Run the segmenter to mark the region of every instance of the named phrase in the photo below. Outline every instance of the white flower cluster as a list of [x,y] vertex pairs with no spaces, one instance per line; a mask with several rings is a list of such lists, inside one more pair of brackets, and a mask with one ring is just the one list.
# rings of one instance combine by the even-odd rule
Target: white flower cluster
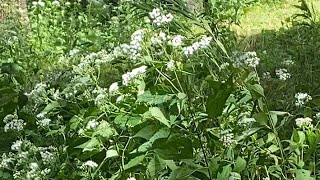
[[176,69],[175,62],[176,61],[171,60],[167,62],[166,65],[166,70],[169,71],[174,71]]
[[140,29],[136,31],[131,35],[131,39],[130,44],[122,44],[119,46],[115,47],[111,54],[108,56],[112,59],[122,56],[127,56],[132,59],[135,60],[136,60],[141,56],[140,52],[142,49],[142,43],[144,38],[145,32],[145,30],[141,29]]
[[237,67],[245,66],[254,68],[259,64],[260,60],[257,56],[256,52],[247,52],[243,54],[239,56],[238,55],[235,59],[235,60],[234,64],[236,68]]
[[312,119],[308,117],[304,118],[298,118],[294,121],[296,121],[296,125],[300,128],[305,127],[313,127],[312,123]]
[[90,120],[87,124],[86,129],[92,129],[96,128],[99,124],[100,123],[95,120]]
[[287,69],[279,69],[275,71],[277,76],[278,76],[280,80],[286,80],[290,78],[291,78],[291,74],[289,73],[288,73]]
[[268,72],[264,72],[262,75],[262,78],[267,80],[270,79],[271,79],[271,75],[270,72],[266,71]]
[[57,155],[57,148],[53,147],[54,146],[51,146],[47,147],[39,147],[38,150],[42,159],[43,164],[49,164],[55,161],[55,160],[57,156],[56,153]]
[[220,65],[220,70],[228,69],[227,68],[231,65],[227,62],[225,62]]
[[60,6],[60,2],[56,0],[54,0],[52,3],[53,6],[59,7]]
[[169,44],[175,47],[178,47],[183,45],[183,41],[185,38],[185,37],[180,35],[177,35],[173,36],[174,37],[170,40]]
[[147,66],[143,66],[136,68],[131,71],[132,72],[127,72],[127,73],[122,75],[122,84],[126,86],[127,86],[136,78],[140,76],[146,72]]
[[304,105],[308,102],[312,100],[312,97],[306,93],[299,93],[301,92],[297,93],[296,92],[295,97],[296,98],[295,105],[298,107],[300,107]]
[[22,131],[24,127],[26,124],[23,119],[18,119],[18,116],[15,114],[10,114],[6,116],[3,120],[4,123],[6,123],[4,127],[4,131],[7,132],[11,130],[14,131]]
[[99,166],[98,165],[96,162],[89,160],[84,163],[83,164],[81,167],[83,169],[92,168],[93,169]]
[[223,145],[227,147],[231,145],[231,144],[235,142],[234,138],[233,140],[234,136],[234,135],[230,129],[226,130],[225,130],[220,133],[220,140],[223,144]]
[[171,13],[165,14],[158,8],[154,8],[150,13],[149,11],[149,15],[153,23],[157,25],[158,26],[160,26],[171,22],[173,19],[174,18],[172,14]]
[[16,151],[20,151],[21,149],[21,148],[23,141],[19,140],[18,140],[14,142],[11,147],[11,150]]
[[118,92],[119,91],[119,87],[118,82],[114,82],[116,83],[112,83],[109,88],[109,94],[113,95],[114,94]]
[[294,62],[290,59],[286,60],[284,60],[281,64],[285,66],[289,66],[294,65]]
[[31,6],[35,8],[36,7],[44,7],[45,6],[45,2],[44,2],[40,0],[38,1],[33,1],[32,4],[34,6]]
[[9,169],[11,164],[13,164],[14,160],[14,159],[10,157],[10,153],[9,156],[7,154],[3,153],[1,158],[0,167],[0,168],[4,168]]
[[158,32],[160,33],[156,34],[155,35],[150,38],[152,39],[150,39],[152,44],[155,45],[159,45],[167,41],[168,37],[164,32]]
[[53,120],[50,119],[45,117],[46,113],[44,112],[42,112],[36,115],[36,116],[38,119],[36,123],[39,127],[47,127],[49,126],[51,121]]
[[320,112],[318,112],[317,114],[316,112],[315,118],[319,120],[320,120]]
[[48,88],[48,85],[44,83],[40,83],[36,84],[33,90],[29,93],[25,93],[25,94],[28,98],[29,100],[39,104],[44,102],[47,96],[47,93],[46,88]]
[[183,52],[186,56],[194,54],[194,52],[195,52],[201,49],[207,48],[210,44],[212,40],[212,37],[204,36],[199,40],[201,41],[194,42],[191,46],[183,47]]

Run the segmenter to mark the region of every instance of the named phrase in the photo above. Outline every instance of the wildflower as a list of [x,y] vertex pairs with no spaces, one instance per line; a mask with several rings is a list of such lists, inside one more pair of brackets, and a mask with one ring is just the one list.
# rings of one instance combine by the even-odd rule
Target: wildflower
[[127,72],[127,73],[122,75],[122,84],[126,86],[128,86],[131,81],[136,78],[142,74],[144,74],[146,72],[147,66],[141,66],[141,67],[133,69],[131,72]]
[[16,151],[20,151],[21,149],[21,148],[23,141],[19,140],[18,140],[14,142],[11,147],[11,150]]
[[66,2],[65,4],[66,6],[70,6],[72,4],[70,2]]
[[212,40],[212,37],[203,36],[199,41],[195,42],[190,46],[185,47],[182,49],[184,53],[186,56],[191,55],[196,51],[200,50],[201,49],[207,48],[210,44]]
[[315,117],[319,120],[320,120],[320,112],[316,114]]
[[49,126],[49,125],[51,121],[51,119],[47,118],[37,121],[37,124],[42,127],[46,127]]
[[44,164],[48,164],[54,160],[55,156],[54,154],[48,151],[40,151],[40,153],[42,160]]
[[118,103],[122,102],[125,96],[123,95],[121,95],[117,97],[116,102]]
[[9,157],[8,156],[7,154],[3,153],[1,158],[0,167],[1,168],[5,168],[9,169],[10,168],[10,164],[14,163],[13,162],[13,158]]
[[130,177],[126,180],[136,180],[136,178],[134,177]]
[[296,121],[296,125],[300,128],[305,127],[313,127],[312,123],[312,119],[308,117],[304,118],[298,118],[294,121]]
[[171,13],[165,14],[163,14],[159,8],[154,8],[150,13],[149,11],[149,15],[153,23],[157,25],[158,26],[160,26],[164,24],[170,23],[174,18],[172,14]]
[[34,163],[30,163],[30,168],[33,170],[40,168],[39,167],[37,163],[33,162]]
[[260,60],[257,56],[256,52],[247,52],[235,58],[235,65],[236,67],[245,66],[254,68],[258,65]]
[[183,41],[184,37],[180,35],[175,35],[177,36],[174,36],[170,42],[171,45],[175,47],[181,46],[183,43]]
[[300,107],[304,105],[308,102],[312,100],[312,97],[306,93],[300,93],[300,92],[295,95],[296,100],[295,105],[298,107]]
[[92,129],[98,126],[99,124],[100,123],[95,120],[90,120],[87,124],[86,129]]
[[222,141],[223,145],[227,147],[228,146],[229,146],[234,142],[236,141],[232,138],[234,138],[234,134],[232,133],[230,129],[227,130],[225,130],[221,132],[220,141]]
[[86,162],[83,164],[83,166],[91,168],[96,168],[98,166],[97,163],[96,163],[93,161],[90,160]]
[[175,66],[175,62],[172,60],[170,60],[170,61],[166,63],[166,70],[170,71],[174,71],[176,67]]
[[220,65],[220,70],[226,69],[230,64],[227,62],[224,63]]
[[60,2],[56,0],[52,2],[52,5],[58,7],[60,6]]
[[109,92],[110,94],[114,94],[114,93],[118,92],[119,89],[118,82],[114,82],[116,83],[112,83],[109,88]]
[[24,127],[27,124],[21,119],[14,119],[11,121],[6,123],[4,127],[4,131],[7,132],[10,130],[18,131],[22,131]]
[[280,64],[287,66],[294,65],[294,62],[290,59],[284,61]]
[[266,80],[271,79],[271,76],[270,72],[264,72],[262,75],[263,80],[264,79],[268,79]]
[[289,73],[288,73],[287,69],[279,69],[275,71],[277,76],[278,76],[280,80],[286,80],[290,78],[291,78],[291,74]]

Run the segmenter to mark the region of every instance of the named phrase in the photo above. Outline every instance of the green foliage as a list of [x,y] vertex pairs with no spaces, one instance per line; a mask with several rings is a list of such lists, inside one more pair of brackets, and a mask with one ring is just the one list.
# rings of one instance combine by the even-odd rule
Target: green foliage
[[[21,28],[16,27],[17,41],[10,45],[3,44],[0,83],[0,103],[1,133],[6,135],[0,141],[4,145],[0,162],[0,176],[4,179],[88,179],[132,180],[137,179],[204,180],[217,179],[318,179],[320,166],[316,163],[319,158],[318,148],[320,132],[317,124],[313,123],[311,118],[316,118],[317,109],[307,97],[299,101],[301,106],[281,111],[271,111],[268,106],[268,93],[261,84],[257,71],[259,60],[255,52],[233,53],[236,42],[228,42],[230,29],[223,24],[245,5],[248,1],[210,1],[210,13],[206,12],[200,17],[189,12],[183,1],[167,1],[128,2],[86,1],[69,3],[58,1],[40,1],[30,4],[30,29],[20,32]],[[8,39],[10,35],[4,34],[2,39]],[[26,61],[18,61],[22,56]],[[219,12],[212,17],[214,11]]]

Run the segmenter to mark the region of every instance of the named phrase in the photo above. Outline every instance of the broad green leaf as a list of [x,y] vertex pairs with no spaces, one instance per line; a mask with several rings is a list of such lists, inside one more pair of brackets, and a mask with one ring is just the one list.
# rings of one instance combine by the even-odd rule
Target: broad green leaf
[[48,104],[42,112],[43,113],[48,113],[52,111],[54,109],[60,106],[58,102],[56,101],[52,101],[52,102]]
[[228,89],[222,89],[215,94],[217,95],[212,95],[208,98],[206,106],[207,106],[207,112],[210,118],[214,118],[220,116],[222,113],[225,106],[226,102],[232,91],[229,87]]
[[148,140],[156,133],[157,129],[157,127],[152,125],[148,126],[147,126],[142,129],[136,134],[135,133],[134,137],[138,137]]
[[311,176],[311,172],[308,170],[301,169],[297,169],[296,172],[296,180],[314,180],[313,176],[312,178]]
[[167,129],[161,129],[153,135],[150,139],[150,140],[142,144],[138,149],[139,152],[144,152],[148,150],[150,148],[151,148],[155,140],[164,138],[168,138],[168,137],[170,133],[171,132]]
[[217,180],[228,180],[231,172],[232,170],[231,165],[226,165],[228,166],[224,166],[222,171],[221,173],[219,172],[217,176]]
[[83,152],[87,151],[91,151],[97,149],[100,145],[100,143],[98,139],[96,138],[91,138],[90,140],[80,145],[75,147],[76,148],[84,149],[83,150]]
[[245,169],[247,164],[246,160],[239,156],[236,160],[235,165],[233,169],[233,171],[238,172],[236,173],[240,173]]
[[157,155],[163,159],[168,160],[177,160],[191,158],[193,157],[193,151],[192,142],[189,138],[176,134],[178,135],[173,135],[171,136],[167,139],[157,139],[153,144],[153,148]]
[[102,121],[94,132],[93,135],[93,136],[97,136],[98,135],[103,137],[107,139],[108,139],[113,136],[116,132],[114,128],[110,127],[110,126],[106,121]]
[[118,156],[118,152],[116,150],[110,149],[111,150],[107,150],[106,154],[106,158],[117,157]]
[[165,168],[166,164],[164,160],[163,160],[157,156],[155,156],[149,163],[147,167],[147,170],[150,177],[158,177],[158,173]]
[[248,89],[253,93],[260,95],[262,97],[264,97],[264,90],[262,86],[258,84],[253,84],[255,85],[248,85]]
[[124,166],[124,170],[126,170],[138,165],[144,160],[145,156],[146,155],[141,155],[139,156],[138,156],[132,159],[126,164]]
[[158,107],[150,107],[149,110],[152,116],[153,117],[165,125],[169,127],[170,127],[169,120],[166,118]]

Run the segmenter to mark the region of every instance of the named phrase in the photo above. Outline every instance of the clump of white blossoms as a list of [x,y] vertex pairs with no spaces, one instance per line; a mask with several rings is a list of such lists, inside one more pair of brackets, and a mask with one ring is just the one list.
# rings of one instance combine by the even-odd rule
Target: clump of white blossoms
[[296,125],[300,128],[305,127],[313,127],[312,123],[312,119],[308,117],[304,118],[298,118],[294,121],[296,121]]
[[278,69],[274,72],[276,72],[276,74],[280,80],[286,80],[290,78],[291,78],[291,74],[289,73],[288,73],[287,69]]
[[316,112],[315,118],[319,120],[320,120],[320,112],[318,112],[317,114]]
[[166,14],[161,11],[162,10],[158,8],[154,8],[150,13],[149,11],[149,15],[152,21],[152,23],[157,24],[155,25],[159,26],[169,23],[173,20],[174,17],[173,16],[171,13],[168,13]]
[[306,93],[299,93],[301,92],[297,93],[296,92],[295,97],[296,98],[295,105],[298,107],[300,107],[304,105],[308,102],[312,100],[312,97]]
[[38,126],[43,127],[48,127],[50,125],[51,119],[47,118],[45,118],[40,120],[39,120],[36,122]]
[[138,58],[139,56],[140,58],[140,53],[142,45],[142,43],[144,36],[145,31],[142,29],[135,31],[131,36],[130,48],[129,52],[130,58],[134,59],[134,60]]
[[262,78],[267,80],[270,79],[271,79],[271,75],[270,72],[266,71],[268,72],[264,72],[262,75]]
[[176,69],[175,62],[176,61],[171,60],[167,62],[166,65],[166,70],[169,71],[174,71]]
[[52,2],[52,5],[58,7],[60,6],[60,2],[56,0]]
[[87,168],[92,168],[93,169],[97,167],[99,165],[95,162],[90,160],[88,161],[87,161],[84,163],[83,164],[81,167],[84,169]]
[[43,103],[45,100],[47,96],[47,93],[46,88],[48,88],[48,85],[44,83],[40,83],[36,84],[33,90],[29,93],[25,93],[26,97],[27,96],[29,100],[34,102],[37,103]]
[[167,36],[164,32],[159,32],[161,33],[155,34],[155,35],[150,38],[152,39],[150,39],[152,44],[154,45],[158,45],[162,44],[167,41],[168,37]]
[[235,67],[245,66],[254,68],[259,64],[260,60],[257,56],[256,52],[247,52],[241,55],[238,55],[235,59],[234,66],[235,64]]
[[174,47],[178,47],[183,45],[183,40],[186,38],[183,36],[179,35],[175,35],[169,42],[169,44],[173,46]]
[[233,140],[234,136],[234,135],[230,129],[222,131],[221,130],[220,136],[220,140],[223,144],[223,145],[227,147],[231,145],[231,144],[235,142],[234,138]]
[[281,64],[285,66],[289,66],[294,65],[294,62],[290,59],[286,60],[284,60]]
[[87,124],[86,129],[93,129],[99,125],[99,124],[100,123],[95,120],[90,120]]
[[136,68],[131,71],[132,72],[127,72],[127,73],[122,75],[122,84],[126,86],[128,86],[133,80],[146,72],[147,66],[142,66],[137,68]]
[[183,52],[186,56],[194,54],[195,52],[201,49],[205,49],[205,48],[209,47],[210,44],[212,40],[212,37],[204,36],[198,41],[193,43],[191,46],[183,47]]
[[41,0],[37,1],[33,1],[32,4],[34,6],[31,6],[35,8],[36,7],[44,7],[45,5],[46,4],[42,1]]
[[6,116],[3,120],[4,123],[6,123],[4,127],[4,131],[6,132],[11,131],[22,131],[24,127],[27,124],[24,121],[24,120],[17,118],[19,117],[15,114],[10,114]]
[[113,95],[113,94],[117,93],[119,89],[118,82],[114,82],[116,83],[112,83],[109,88],[109,94]]
[[21,149],[21,148],[23,141],[19,140],[18,140],[14,142],[11,147],[11,150],[16,151],[20,151]]

